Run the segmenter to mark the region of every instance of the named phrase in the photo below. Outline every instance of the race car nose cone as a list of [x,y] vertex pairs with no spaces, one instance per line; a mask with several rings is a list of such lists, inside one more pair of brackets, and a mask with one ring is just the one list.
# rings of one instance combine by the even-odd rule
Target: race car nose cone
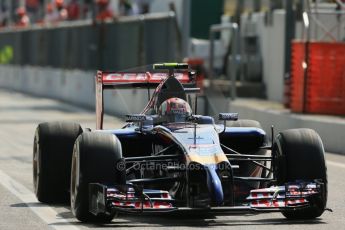
[[224,199],[224,197],[222,185],[218,175],[216,171],[216,166],[214,165],[210,165],[212,166],[206,166],[205,169],[207,173],[207,184],[208,188],[212,195],[212,200],[215,201],[216,205],[220,205],[223,203]]

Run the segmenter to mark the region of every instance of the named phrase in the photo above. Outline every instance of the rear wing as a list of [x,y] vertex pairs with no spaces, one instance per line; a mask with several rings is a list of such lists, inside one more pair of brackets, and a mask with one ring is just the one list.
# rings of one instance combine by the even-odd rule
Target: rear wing
[[[97,76],[97,81],[102,84],[104,89],[119,88],[127,88],[140,87],[144,88],[151,87],[156,87],[162,80],[166,79],[169,75],[168,73],[152,73],[148,72],[144,73],[120,73],[122,72],[114,73],[110,73],[98,71]],[[174,73],[175,78],[183,84],[193,83],[188,71],[187,71],[179,73]]]
[[[183,71],[174,73],[168,72],[170,73],[152,73],[148,72],[138,73],[109,72],[97,71],[97,74],[95,78],[96,94],[96,129],[103,129],[104,104],[104,100],[103,91],[109,89],[147,88],[155,88],[163,81],[168,77],[172,75],[183,84],[190,84],[194,83],[193,75],[187,70]],[[159,69],[164,69],[162,68],[156,68]]]

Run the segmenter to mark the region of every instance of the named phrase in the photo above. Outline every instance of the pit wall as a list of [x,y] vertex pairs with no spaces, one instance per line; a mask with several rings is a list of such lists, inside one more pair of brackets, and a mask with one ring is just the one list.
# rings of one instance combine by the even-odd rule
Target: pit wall
[[[67,70],[44,67],[22,66],[4,65],[0,65],[0,87],[34,95],[40,97],[56,99],[81,106],[90,109],[95,109],[95,90],[94,81],[95,71]],[[110,114],[123,115],[129,113],[139,113],[147,101],[147,90],[132,89],[130,90],[121,90],[120,94],[118,90],[106,91],[104,95],[105,111]]]

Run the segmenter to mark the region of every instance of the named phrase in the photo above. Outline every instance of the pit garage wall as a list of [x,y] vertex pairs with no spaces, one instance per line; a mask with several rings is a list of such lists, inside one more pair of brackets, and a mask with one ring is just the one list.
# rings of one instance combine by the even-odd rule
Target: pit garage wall
[[[9,89],[31,94],[40,97],[56,99],[94,110],[95,106],[95,91],[94,80],[95,72],[93,71],[67,70],[44,67],[23,66],[5,65],[0,65],[0,88]],[[121,90],[121,94],[117,90],[105,91],[105,111],[112,114],[121,115],[140,112],[147,101],[147,90],[132,89],[130,90]]]
[[[262,31],[262,39],[260,40],[262,44],[263,60],[263,76],[264,82],[266,86],[267,92],[266,92],[268,100],[283,102],[284,76],[284,59],[285,53],[284,49],[285,35],[285,10],[275,10],[272,16],[272,24],[267,26],[263,26],[264,29],[258,31]],[[260,14],[259,20],[264,24],[264,15]]]
[[[272,101],[283,102],[284,72],[284,59],[285,53],[284,49],[285,31],[285,10],[275,10],[272,14],[270,19],[265,18],[265,14],[261,12],[259,13],[254,13],[252,16],[252,20],[256,23],[257,27],[256,30],[258,34],[262,57],[263,59],[263,81],[266,87],[266,91],[267,99]],[[244,25],[247,20],[247,15],[242,15],[241,20],[241,24]]]

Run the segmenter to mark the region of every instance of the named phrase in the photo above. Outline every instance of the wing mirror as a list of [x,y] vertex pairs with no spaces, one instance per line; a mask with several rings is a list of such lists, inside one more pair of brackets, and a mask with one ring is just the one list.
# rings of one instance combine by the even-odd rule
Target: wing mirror
[[148,131],[147,130],[145,126],[145,130],[143,130],[143,124],[145,121],[149,121],[151,120],[152,122],[152,117],[148,116],[144,114],[129,114],[125,116],[126,118],[126,122],[134,122],[139,123],[139,128],[136,130],[142,133],[144,131]]
[[219,113],[219,120],[226,121],[237,121],[239,116],[238,117],[238,113]]
[[146,115],[142,114],[129,114],[125,116],[126,118],[126,122],[142,122],[147,120],[146,117]]
[[219,117],[217,118],[221,121],[224,121],[224,128],[222,132],[225,132],[226,128],[226,121],[237,121],[239,116],[238,113],[219,113]]

